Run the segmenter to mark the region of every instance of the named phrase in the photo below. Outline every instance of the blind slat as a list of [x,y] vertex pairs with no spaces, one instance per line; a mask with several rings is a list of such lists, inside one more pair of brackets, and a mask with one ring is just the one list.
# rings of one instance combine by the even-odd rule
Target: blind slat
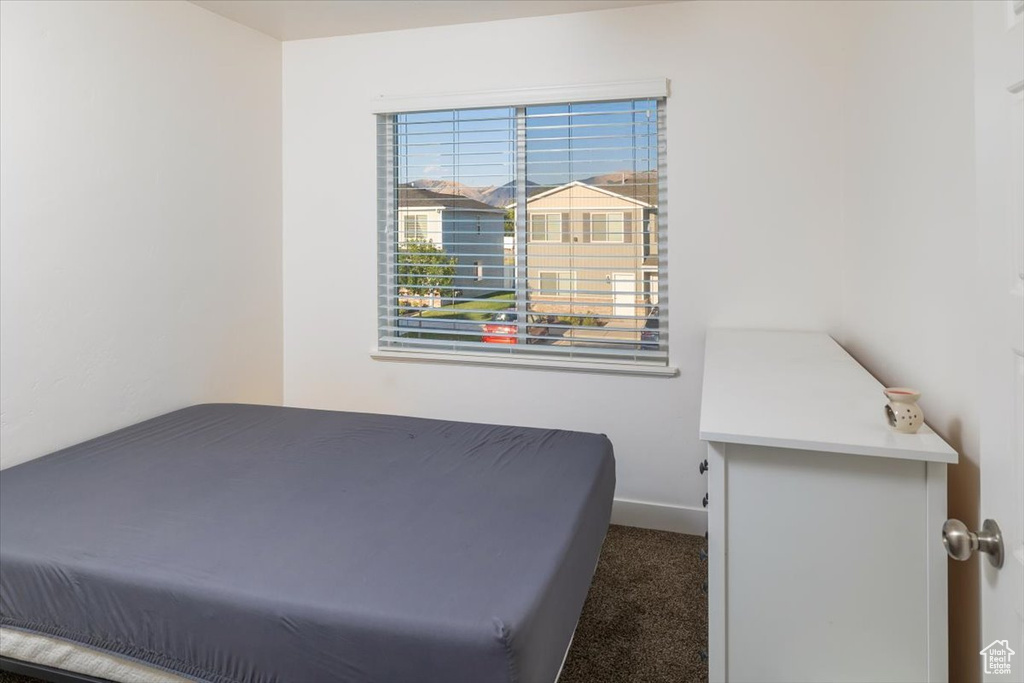
[[652,360],[661,360],[660,352],[620,348],[604,349],[594,346],[589,346],[529,344],[525,345],[505,344],[492,344],[485,342],[450,341],[442,339],[410,339],[403,337],[382,337],[383,341],[391,342],[388,346],[407,346],[411,348],[424,347],[447,347],[455,349],[464,348],[509,354],[543,356],[541,355],[588,357],[644,358]]

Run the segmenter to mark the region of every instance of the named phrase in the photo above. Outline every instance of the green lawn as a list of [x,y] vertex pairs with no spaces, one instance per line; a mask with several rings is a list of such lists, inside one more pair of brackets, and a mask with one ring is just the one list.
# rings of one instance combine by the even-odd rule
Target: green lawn
[[479,321],[485,321],[490,319],[493,312],[508,309],[514,306],[514,292],[503,292],[493,295],[437,308],[424,309],[417,316],[421,318]]

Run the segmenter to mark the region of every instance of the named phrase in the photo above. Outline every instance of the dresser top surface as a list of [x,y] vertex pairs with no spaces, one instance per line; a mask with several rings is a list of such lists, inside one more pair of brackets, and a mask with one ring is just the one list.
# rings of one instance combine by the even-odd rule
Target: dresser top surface
[[[957,462],[957,453],[925,424],[916,434],[897,433],[888,425],[883,408],[887,404],[882,385],[826,333],[721,329],[712,329],[707,336],[699,438],[708,441],[951,463]],[[927,419],[928,395],[920,400]]]

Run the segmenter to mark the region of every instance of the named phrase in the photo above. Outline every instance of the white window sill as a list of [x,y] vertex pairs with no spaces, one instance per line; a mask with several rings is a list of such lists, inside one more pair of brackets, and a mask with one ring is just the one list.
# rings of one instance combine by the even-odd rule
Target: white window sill
[[412,350],[373,349],[370,355],[374,360],[383,361],[471,365],[493,367],[544,370],[566,372],[577,372],[664,377],[673,377],[678,375],[680,370],[676,367],[637,363],[620,363],[604,361],[575,361],[567,359],[550,359],[501,356],[493,354],[446,353]]

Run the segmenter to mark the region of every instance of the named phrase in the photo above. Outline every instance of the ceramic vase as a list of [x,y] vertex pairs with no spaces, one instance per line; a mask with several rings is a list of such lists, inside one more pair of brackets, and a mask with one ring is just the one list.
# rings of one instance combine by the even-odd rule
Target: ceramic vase
[[885,396],[889,399],[889,403],[885,406],[885,412],[890,426],[898,432],[905,433],[916,433],[924,422],[923,412],[917,403],[921,393],[905,387],[889,387],[884,390]]

